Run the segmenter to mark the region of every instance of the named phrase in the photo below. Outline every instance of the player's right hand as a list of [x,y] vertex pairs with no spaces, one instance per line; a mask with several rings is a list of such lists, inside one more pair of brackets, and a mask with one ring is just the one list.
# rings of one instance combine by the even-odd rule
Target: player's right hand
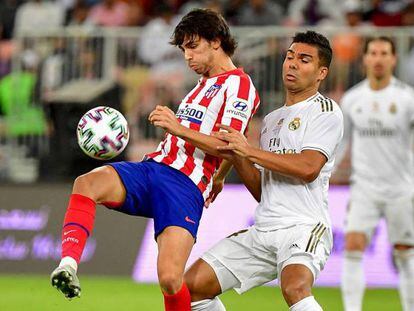
[[204,206],[206,209],[209,208],[209,205],[214,202],[219,193],[221,192],[224,187],[224,179],[218,179],[214,178],[213,181],[212,189],[209,196],[205,202]]

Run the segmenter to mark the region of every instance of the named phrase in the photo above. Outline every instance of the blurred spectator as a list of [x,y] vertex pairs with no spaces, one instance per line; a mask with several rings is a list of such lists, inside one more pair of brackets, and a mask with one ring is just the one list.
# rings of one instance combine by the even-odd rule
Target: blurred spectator
[[224,15],[223,4],[222,6],[222,1],[218,0],[203,0],[205,1],[199,0],[194,0],[187,2],[180,7],[179,13],[180,15],[184,15],[188,13],[192,10],[196,8],[205,8],[210,9],[223,15]]
[[414,24],[414,1],[413,1],[406,6],[402,13],[402,17],[401,21],[403,26],[413,26]]
[[72,9],[69,11],[67,24],[71,26],[76,26],[83,25],[87,20],[90,8],[88,4],[83,0],[77,0],[74,5]]
[[0,41],[0,79],[4,76],[10,73],[11,69],[11,61],[12,55],[14,51],[14,46],[12,41],[10,40],[3,40],[5,41]]
[[338,32],[334,35],[331,41],[334,55],[334,61],[331,67],[332,72],[331,79],[335,81],[335,87],[330,90],[330,96],[336,100],[338,100],[342,97],[344,90],[348,89],[353,84],[363,78],[360,65],[360,57],[362,53],[362,47],[363,39],[360,34],[353,29],[355,27],[361,27],[367,24],[363,22],[363,13],[361,4],[359,0],[345,0],[342,6],[342,9],[344,13],[346,30]]
[[372,4],[372,8],[368,13],[368,18],[372,21],[373,25],[378,26],[402,26],[402,13],[407,4],[409,0],[373,0],[371,4]]
[[0,39],[4,39],[8,40],[12,38],[14,24],[15,22],[15,17],[17,9],[20,4],[21,1],[15,0],[4,0],[0,2]]
[[281,23],[283,15],[282,11],[282,7],[274,2],[267,0],[249,0],[246,6],[242,8],[238,17],[238,25],[251,26],[278,25]]
[[128,11],[129,7],[126,3],[115,0],[103,0],[101,3],[93,7],[90,12],[88,18],[88,22],[100,26],[124,26],[128,25],[129,20]]
[[148,127],[147,116],[154,108],[158,104],[173,106],[179,102],[183,95],[187,70],[186,66],[182,59],[181,52],[175,47],[169,44],[170,37],[179,19],[173,12],[169,5],[160,3],[156,8],[157,17],[144,26],[138,45],[139,56],[145,64],[149,65],[149,71],[147,76],[147,80],[143,82],[139,88],[139,98],[138,105],[134,106],[135,112],[131,113],[138,117],[137,122],[141,119],[140,125],[146,128],[141,128],[141,132],[153,137],[157,133],[147,131],[155,131],[154,127]]
[[223,15],[224,13],[223,5],[222,5],[221,1],[217,0],[208,0],[205,5],[204,7],[208,9],[212,10]]
[[343,16],[342,5],[343,1],[339,0],[292,0],[288,8],[288,17],[284,24],[289,26],[312,25],[331,24],[335,25],[339,25],[343,24]]
[[48,29],[56,27],[63,25],[65,16],[64,9],[60,5],[55,2],[38,0],[32,0],[21,5],[17,10],[15,21],[15,32],[19,33],[18,32],[26,30],[31,30]]
[[244,0],[230,0],[226,2],[224,9],[224,14],[226,18],[226,19],[229,23],[234,25],[237,24],[238,20],[238,16],[239,16],[244,3]]

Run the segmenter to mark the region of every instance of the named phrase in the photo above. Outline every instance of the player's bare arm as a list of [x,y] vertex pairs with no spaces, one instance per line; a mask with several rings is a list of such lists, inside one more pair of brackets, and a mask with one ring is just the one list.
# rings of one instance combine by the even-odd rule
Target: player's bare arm
[[221,128],[227,130],[227,132],[219,132],[214,136],[229,143],[226,145],[217,146],[217,150],[232,151],[238,155],[269,170],[273,171],[286,176],[297,178],[307,183],[311,182],[316,179],[327,160],[325,156],[318,151],[310,150],[305,150],[297,154],[277,154],[259,149],[249,145],[245,137],[240,133],[225,125],[220,125]]
[[165,106],[157,106],[151,113],[149,116],[149,121],[158,127],[162,128],[171,134],[181,138],[190,143],[194,146],[198,148],[211,155],[223,158],[228,158],[231,156],[227,153],[218,151],[216,147],[218,146],[227,144],[227,143],[212,136],[208,135],[202,133],[188,128],[180,124],[177,118],[172,110]]

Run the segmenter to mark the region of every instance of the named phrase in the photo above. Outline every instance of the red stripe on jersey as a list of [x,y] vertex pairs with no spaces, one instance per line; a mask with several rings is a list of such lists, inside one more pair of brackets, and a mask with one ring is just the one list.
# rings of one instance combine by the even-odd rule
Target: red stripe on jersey
[[231,127],[236,130],[240,132],[242,128],[243,124],[242,121],[234,118],[231,119],[230,127]]
[[214,173],[218,166],[219,161],[217,157],[207,154],[206,153],[203,163],[203,176],[197,186],[203,194],[207,187],[210,183],[213,173]]
[[157,156],[161,155],[162,153],[161,149],[160,151],[154,152],[146,155],[145,157],[148,158],[155,158]]
[[260,99],[258,91],[256,89],[254,102],[251,118],[253,117],[253,116],[257,111],[259,107],[260,101]]
[[188,98],[187,103],[192,103],[193,101],[198,95],[204,87],[205,86],[205,82],[200,82],[197,88]]
[[250,80],[248,76],[246,75],[241,75],[240,77],[240,81],[238,93],[237,97],[241,99],[248,100],[250,88]]
[[[179,149],[178,144],[178,139],[176,136],[170,135],[169,135],[171,138],[171,144],[170,149],[167,155],[163,160],[162,158],[162,163],[169,165],[175,161],[177,157]],[[166,141],[168,138],[167,136]]]
[[[195,167],[194,156],[195,148],[191,143],[185,142],[184,146],[187,157],[183,167],[179,170],[188,176],[192,173]],[[199,105],[206,107],[208,107],[214,97],[212,96],[208,98],[207,97],[203,97]],[[227,80],[228,76],[223,76],[218,78],[214,84],[219,86],[223,85],[226,80]],[[200,131],[200,125],[198,124],[190,123],[190,129]],[[203,175],[212,175],[212,173],[208,173],[206,169],[205,162],[204,158],[203,165]],[[196,90],[197,96],[203,88]],[[203,193],[204,190],[200,189]],[[214,173],[214,167],[213,170]]]
[[[192,173],[196,165],[195,164],[194,158],[193,156],[195,151],[195,147],[191,144],[187,142],[185,142],[184,146],[185,150],[185,154],[188,156],[185,162],[183,167],[179,170],[188,176]],[[199,131],[200,127],[200,125],[194,123],[190,123],[190,129],[194,130]]]

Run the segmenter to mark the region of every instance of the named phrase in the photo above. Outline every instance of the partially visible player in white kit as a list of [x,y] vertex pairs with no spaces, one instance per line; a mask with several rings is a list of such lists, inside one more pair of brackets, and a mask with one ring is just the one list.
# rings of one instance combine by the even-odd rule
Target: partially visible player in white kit
[[311,31],[296,34],[287,52],[283,67],[283,80],[286,91],[286,100],[285,105],[266,116],[261,130],[260,149],[250,146],[243,135],[227,126],[221,127],[229,132],[214,133],[216,137],[228,142],[227,146],[217,147],[220,151],[233,152],[233,164],[246,186],[255,198],[260,201],[255,214],[255,224],[222,240],[202,256],[184,275],[191,294],[193,311],[207,310],[212,311],[221,311],[226,309],[217,296],[230,289],[235,289],[239,294],[278,278],[285,299],[291,310],[298,311],[323,310],[312,295],[311,289],[315,280],[327,261],[332,247],[332,238],[327,199],[329,180],[334,163],[335,153],[343,134],[343,119],[341,110],[336,103],[318,92],[320,83],[326,78],[332,55],[329,41],[322,35]]
[[352,142],[351,153],[352,179],[350,203],[346,219],[346,239],[342,275],[342,292],[345,311],[361,311],[365,284],[362,262],[363,253],[370,241],[372,234],[380,219],[384,217],[387,223],[389,239],[394,247],[394,256],[400,276],[400,296],[405,311],[414,311],[414,227],[413,192],[414,188],[412,130],[414,123],[414,93],[413,88],[393,77],[393,70],[397,62],[394,42],[388,36],[369,39],[365,46],[363,59],[366,70],[367,78],[345,93],[340,104],[344,114],[345,131],[343,147]]

